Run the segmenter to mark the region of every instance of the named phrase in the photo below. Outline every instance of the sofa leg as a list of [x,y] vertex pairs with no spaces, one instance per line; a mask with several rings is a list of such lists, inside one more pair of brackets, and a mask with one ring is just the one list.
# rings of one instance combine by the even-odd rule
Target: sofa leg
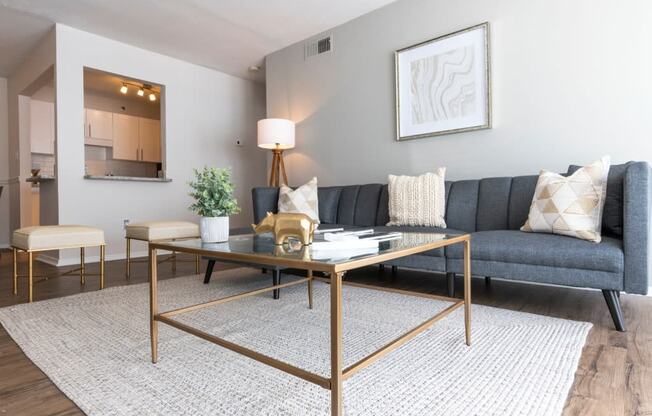
[[392,275],[396,275],[398,271],[398,266],[391,266],[391,271]]
[[491,277],[489,276],[485,276],[485,284],[487,287],[491,285]]
[[622,313],[619,296],[619,292],[615,290],[602,290],[605,299],[607,304],[616,329],[621,332],[625,332],[626,330]]
[[[281,284],[281,272],[278,268],[273,270],[272,282],[274,286]],[[273,299],[279,299],[280,295],[280,289],[277,289],[273,290]]]
[[208,261],[204,279],[204,284],[208,284],[210,281],[213,271],[215,264],[215,260],[213,260],[209,259]]
[[379,271],[380,273],[384,273],[385,269],[385,265],[383,264],[379,264]]
[[449,273],[446,273],[447,285],[447,289],[448,297],[455,297],[455,273]]

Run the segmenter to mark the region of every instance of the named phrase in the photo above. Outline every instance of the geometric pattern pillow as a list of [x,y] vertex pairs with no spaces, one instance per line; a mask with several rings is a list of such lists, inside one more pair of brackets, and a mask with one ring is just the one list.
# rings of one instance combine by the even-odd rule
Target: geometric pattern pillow
[[389,219],[388,226],[426,226],[446,228],[445,218],[445,168],[438,168],[432,173],[428,173],[418,176],[388,175],[389,213]]
[[278,213],[303,213],[319,223],[318,198],[318,193],[317,178],[315,177],[307,183],[293,190],[286,185],[282,185],[279,191],[278,208]]
[[542,170],[539,176],[527,221],[521,230],[528,232],[539,232],[559,234],[597,242],[601,242],[601,233],[602,215],[605,199],[610,162],[610,158],[606,156],[601,159],[587,166],[583,167],[566,177],[553,172]]

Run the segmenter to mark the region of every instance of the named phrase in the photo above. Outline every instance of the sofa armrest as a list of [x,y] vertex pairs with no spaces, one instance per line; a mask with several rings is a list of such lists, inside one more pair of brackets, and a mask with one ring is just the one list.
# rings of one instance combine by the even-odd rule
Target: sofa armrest
[[623,194],[623,245],[625,261],[624,268],[624,290],[629,293],[640,294],[647,294],[650,257],[650,205],[651,201],[650,166],[645,162],[635,162],[629,166],[624,177]]
[[259,223],[265,216],[267,212],[277,213],[278,207],[279,188],[275,187],[258,187],[252,189],[252,195],[254,219],[254,223]]

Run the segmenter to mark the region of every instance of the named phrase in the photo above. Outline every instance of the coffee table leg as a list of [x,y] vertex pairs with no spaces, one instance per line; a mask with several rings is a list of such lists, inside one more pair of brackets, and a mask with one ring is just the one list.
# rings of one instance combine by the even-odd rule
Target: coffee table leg
[[342,307],[342,272],[335,274],[331,274],[330,290],[331,298],[331,361],[331,416],[341,416],[343,409],[342,402]]
[[471,275],[470,240],[466,240],[464,243],[464,300],[465,322],[465,326],[466,342],[467,346],[471,346]]
[[157,361],[158,328],[158,323],[154,318],[158,313],[157,290],[157,253],[156,249],[149,249],[149,256],[150,278],[150,324],[151,346],[151,355],[152,363],[156,363]]
[[308,283],[308,303],[309,309],[313,309],[313,272],[314,271],[310,270],[308,271],[308,275],[307,277],[309,278]]

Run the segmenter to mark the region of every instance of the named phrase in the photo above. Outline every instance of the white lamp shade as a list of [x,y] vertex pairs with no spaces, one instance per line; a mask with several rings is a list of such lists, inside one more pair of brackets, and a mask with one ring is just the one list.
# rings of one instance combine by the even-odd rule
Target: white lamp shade
[[259,147],[267,149],[273,149],[277,148],[282,149],[289,149],[295,147],[295,123],[291,120],[272,118],[267,119],[258,120],[257,127],[257,142]]

